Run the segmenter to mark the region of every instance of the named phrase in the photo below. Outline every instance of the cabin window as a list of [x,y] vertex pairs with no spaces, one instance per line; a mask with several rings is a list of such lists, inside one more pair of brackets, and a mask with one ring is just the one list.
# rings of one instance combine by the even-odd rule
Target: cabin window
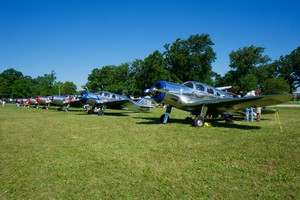
[[207,92],[210,94],[214,94],[214,90],[211,88],[207,88]]
[[110,97],[110,94],[108,93],[104,93],[104,96],[109,97]]
[[197,84],[196,87],[197,90],[204,91],[205,89],[203,85],[199,84]]
[[185,86],[193,89],[194,85],[192,84],[194,83],[188,82],[184,84]]
[[113,94],[112,97],[114,99],[117,97]]

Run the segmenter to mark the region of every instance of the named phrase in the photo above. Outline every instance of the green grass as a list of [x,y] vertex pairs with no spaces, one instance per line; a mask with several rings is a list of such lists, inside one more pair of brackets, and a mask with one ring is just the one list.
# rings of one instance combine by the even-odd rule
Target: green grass
[[297,101],[290,101],[286,103],[288,104],[300,104],[300,100],[295,100]]
[[183,120],[188,116],[187,112],[173,110],[170,116],[173,122],[166,125],[159,124],[159,116],[164,113],[164,109],[157,108],[147,113],[138,113],[127,111],[106,110],[105,116],[89,115],[82,111],[73,109],[67,113],[50,110],[17,108],[12,105],[0,106],[0,199],[183,199],[300,199],[300,108],[278,108],[283,132],[280,131],[279,124],[275,120],[274,114],[262,116],[263,120],[259,123],[247,123],[242,120],[236,120],[234,124],[228,125],[221,121],[212,123],[214,127],[193,128],[190,123]]

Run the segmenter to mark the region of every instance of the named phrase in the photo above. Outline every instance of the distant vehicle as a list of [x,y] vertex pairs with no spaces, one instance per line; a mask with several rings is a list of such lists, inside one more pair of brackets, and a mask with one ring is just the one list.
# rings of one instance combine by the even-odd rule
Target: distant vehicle
[[294,101],[296,101],[300,100],[300,92],[294,92]]
[[7,99],[2,100],[2,102],[5,101],[5,103],[13,103],[13,99],[9,98],[5,98]]

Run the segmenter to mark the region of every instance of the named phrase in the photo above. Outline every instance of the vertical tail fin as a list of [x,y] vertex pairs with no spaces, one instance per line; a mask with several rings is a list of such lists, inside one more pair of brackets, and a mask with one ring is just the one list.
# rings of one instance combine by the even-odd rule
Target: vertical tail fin
[[148,109],[153,108],[152,103],[151,101],[144,97],[139,100],[137,102],[138,105],[143,108],[150,108]]

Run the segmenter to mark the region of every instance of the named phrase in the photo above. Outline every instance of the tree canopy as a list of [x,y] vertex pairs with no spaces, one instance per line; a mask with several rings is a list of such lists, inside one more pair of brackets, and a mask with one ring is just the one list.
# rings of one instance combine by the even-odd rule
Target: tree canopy
[[178,39],[170,45],[169,43],[164,46],[166,50],[164,54],[168,63],[168,68],[173,75],[179,80],[183,82],[190,80],[196,80],[201,82],[205,82],[212,85],[211,72],[212,74],[212,68],[211,64],[215,61],[216,55],[212,47],[214,44],[211,40],[209,34],[204,34],[200,35],[192,35],[186,40]]
[[241,48],[236,51],[232,51],[229,55],[230,59],[229,67],[233,70],[231,70],[225,74],[227,84],[236,86],[242,92],[246,93],[251,90],[256,89],[260,89],[259,86],[261,83],[259,82],[261,73],[257,73],[262,69],[266,67],[268,63],[271,59],[267,56],[263,55],[264,51],[264,48],[251,45],[250,47],[245,47]]
[[[58,94],[59,91],[55,81],[56,80],[56,76],[54,71],[48,74],[45,74],[34,79],[29,76],[24,76],[21,72],[17,71],[12,68],[4,71],[0,74],[0,98],[24,98],[40,96],[49,96],[54,94]],[[65,83],[61,83],[63,94],[75,94],[77,89],[76,85],[72,82],[66,81]]]
[[275,70],[276,72],[278,77],[281,77],[288,81],[289,87],[289,91],[292,92],[297,88],[300,86],[300,47],[297,48],[291,52],[291,54],[283,56],[280,56],[279,60],[277,60],[274,62]]

